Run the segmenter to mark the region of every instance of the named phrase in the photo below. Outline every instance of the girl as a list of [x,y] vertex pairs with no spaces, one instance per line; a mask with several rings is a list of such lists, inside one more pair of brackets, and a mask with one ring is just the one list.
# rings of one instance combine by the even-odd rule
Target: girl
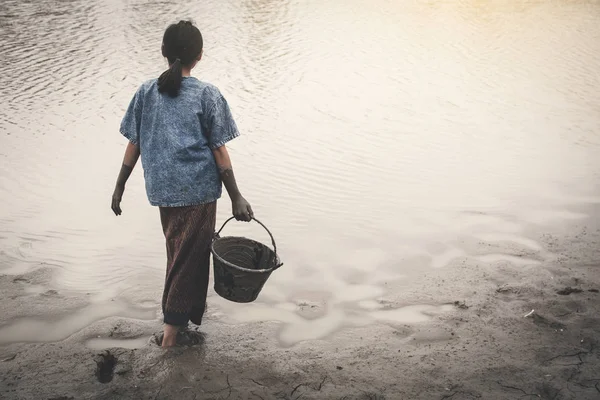
[[112,199],[112,210],[117,216],[122,214],[120,205],[126,183],[141,154],[147,195],[151,205],[158,206],[167,249],[167,269],[162,304],[165,324],[162,347],[175,346],[178,329],[190,322],[200,326],[205,309],[209,275],[210,248],[215,226],[216,204],[224,185],[232,202],[233,215],[239,220],[248,221],[254,217],[251,207],[238,190],[225,144],[239,135],[227,102],[216,87],[190,76],[191,71],[202,58],[203,40],[200,31],[190,21],[181,21],[168,27],[163,35],[162,54],[168,60],[169,68],[157,79],[149,80],[140,86],[131,101],[120,126],[120,132],[129,140]]

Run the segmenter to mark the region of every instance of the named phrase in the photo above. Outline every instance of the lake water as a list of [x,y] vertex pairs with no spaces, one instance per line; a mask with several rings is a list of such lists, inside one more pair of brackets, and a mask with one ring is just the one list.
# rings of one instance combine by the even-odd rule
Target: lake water
[[[536,251],[544,251],[528,231],[587,217],[577,209],[600,199],[600,3],[593,1],[519,1],[265,0],[148,1],[144,0],[46,1],[2,0],[0,10],[0,273],[21,274],[43,266],[53,269],[52,290],[89,296],[92,304],[79,315],[57,315],[53,323],[30,317],[8,322],[0,328],[0,344],[21,340],[59,340],[108,315],[150,319],[157,317],[164,275],[165,251],[158,213],[146,200],[139,164],[126,189],[122,216],[116,219],[110,209],[110,199],[126,142],[118,132],[120,120],[137,86],[167,68],[159,50],[165,26],[182,18],[193,18],[204,34],[206,54],[192,75],[218,85],[229,101],[243,136],[229,146],[242,193],[251,201],[257,217],[273,231],[285,266],[272,276],[256,304],[243,306],[226,303],[211,292],[212,315],[232,323],[266,320],[283,322],[280,340],[287,343],[324,337],[343,326],[374,321],[420,322],[445,309],[442,305],[414,305],[383,311],[378,300],[390,295],[392,285],[426,269],[451,268],[454,260],[471,256],[460,240],[509,241]],[[235,224],[225,231],[268,241],[259,226]],[[482,262],[523,261],[508,254],[491,253],[480,257]],[[226,196],[220,203],[219,224],[231,213]],[[42,328],[43,333],[22,337],[31,327]]]

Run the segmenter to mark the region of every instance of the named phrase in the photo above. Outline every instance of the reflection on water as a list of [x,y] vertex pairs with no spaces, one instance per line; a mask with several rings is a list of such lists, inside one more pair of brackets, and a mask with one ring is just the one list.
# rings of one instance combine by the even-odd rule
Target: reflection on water
[[[243,308],[237,307],[220,299],[216,301],[222,311],[224,319],[238,323],[272,321],[282,322],[284,326],[279,335],[280,343],[287,346],[306,340],[321,339],[336,331],[341,327],[359,327],[371,325],[375,322],[391,323],[398,325],[405,325],[419,323],[428,321],[434,316],[452,309],[451,305],[434,306],[430,305],[417,305],[390,309],[382,302],[368,299],[376,298],[375,293],[363,297],[363,301],[352,302],[345,299],[333,299],[322,304],[317,304],[299,300],[294,303],[278,302],[273,305],[265,304],[253,304]],[[373,288],[379,295],[384,291],[380,288]]]
[[79,331],[97,321],[113,316],[135,319],[142,319],[151,320],[155,319],[156,314],[156,310],[128,306],[121,301],[116,302],[98,303],[84,308],[75,313],[49,320],[48,318],[37,319],[29,318],[24,318],[4,327],[0,327],[0,345],[13,342],[21,342],[60,341]]
[[[194,75],[217,84],[227,96],[244,136],[230,145],[240,183],[258,215],[275,234],[286,266],[272,276],[257,304],[245,308],[213,298],[223,316],[233,321],[278,320],[285,324],[281,339],[288,343],[324,336],[343,326],[355,326],[371,320],[414,322],[426,320],[435,306],[379,310],[376,300],[393,294],[393,283],[426,268],[445,268],[459,258],[476,257],[482,262],[538,263],[547,253],[525,231],[584,217],[577,207],[599,201],[600,149],[600,5],[593,2],[530,2],[432,1],[426,2],[261,0],[184,2],[99,1],[39,2],[6,0],[0,4],[0,41],[4,62],[0,67],[0,231],[0,273],[22,273],[45,265],[55,271],[52,290],[70,289],[93,294],[99,305],[113,297],[131,305],[152,298],[157,309],[164,272],[164,246],[157,211],[147,205],[139,168],[129,182],[120,219],[112,217],[108,203],[125,144],[116,129],[136,85],[165,69],[159,52],[163,28],[180,17],[195,19],[205,34],[205,56]],[[43,328],[45,340],[58,340],[92,321],[76,314],[65,331],[32,319],[0,327],[4,342],[25,338],[17,333]],[[258,226],[234,225],[227,232],[269,240]],[[465,242],[497,242],[486,255]],[[227,200],[220,204],[220,220],[229,213]],[[100,316],[121,315],[123,310],[109,308]]]

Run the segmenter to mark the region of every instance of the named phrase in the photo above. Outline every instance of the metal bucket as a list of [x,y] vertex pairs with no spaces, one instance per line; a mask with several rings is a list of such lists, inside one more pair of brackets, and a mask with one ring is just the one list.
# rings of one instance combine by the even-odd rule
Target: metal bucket
[[228,236],[220,237],[221,232],[227,223],[235,218],[231,217],[227,220],[215,235],[211,248],[213,256],[214,280],[214,290],[222,297],[233,302],[244,303],[252,302],[256,299],[272,272],[283,265],[278,256],[275,241],[270,231],[260,221],[253,219],[267,231],[272,241],[273,249],[257,241],[243,237]]

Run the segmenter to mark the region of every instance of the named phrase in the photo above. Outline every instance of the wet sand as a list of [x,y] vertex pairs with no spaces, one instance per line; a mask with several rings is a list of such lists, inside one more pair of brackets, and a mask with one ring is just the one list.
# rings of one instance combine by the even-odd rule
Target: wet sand
[[[446,268],[426,270],[417,280],[393,288],[393,300],[386,300],[383,308],[394,309],[413,304],[449,305],[452,311],[434,314],[428,322],[410,324],[382,323],[356,328],[342,329],[324,340],[313,340],[286,347],[279,345],[276,339],[280,325],[273,322],[227,325],[209,312],[205,327],[204,344],[164,351],[153,342],[152,334],[160,330],[159,320],[152,322],[113,317],[95,322],[65,340],[52,343],[16,343],[0,348],[0,398],[11,399],[334,399],[596,399],[600,398],[600,253],[600,219],[596,217],[561,230],[539,234],[538,242],[556,257],[534,265],[512,261],[478,261],[458,259]],[[86,299],[53,291],[37,293],[27,290],[28,285],[42,284],[50,276],[43,268],[25,275],[0,277],[0,288],[4,295],[0,326],[21,317],[51,315],[50,310],[60,310],[66,315],[86,305]],[[536,259],[535,251],[518,250],[517,245],[512,258]],[[121,346],[102,350],[109,343]]]

